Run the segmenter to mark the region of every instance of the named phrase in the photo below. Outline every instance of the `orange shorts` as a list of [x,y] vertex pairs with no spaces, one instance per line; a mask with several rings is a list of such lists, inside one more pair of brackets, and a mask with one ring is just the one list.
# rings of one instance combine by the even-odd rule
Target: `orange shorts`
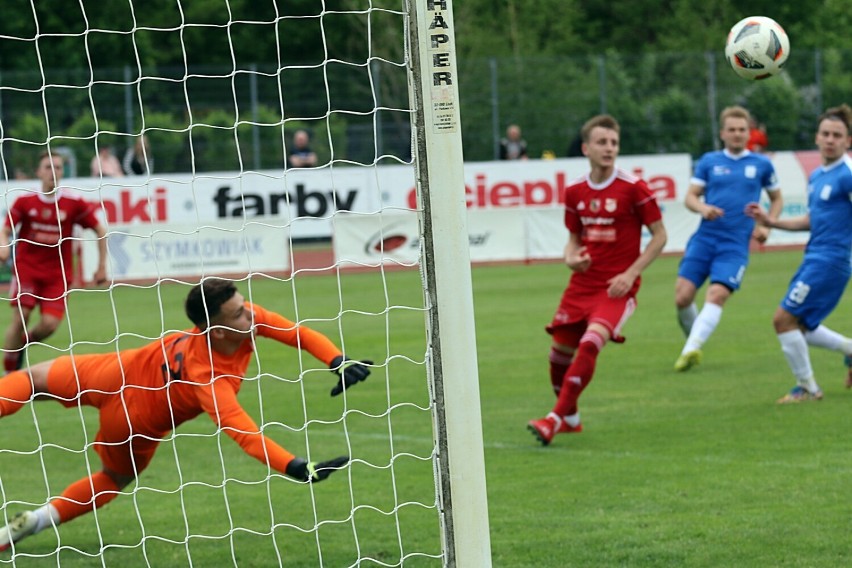
[[99,429],[93,446],[105,467],[120,474],[136,476],[146,468],[152,459],[163,433],[152,434],[133,428],[134,418],[138,412],[133,403],[137,389],[122,390],[124,380],[119,355],[115,353],[65,356],[55,359],[48,373],[48,390],[65,407],[75,407],[79,405],[92,406],[99,409]]

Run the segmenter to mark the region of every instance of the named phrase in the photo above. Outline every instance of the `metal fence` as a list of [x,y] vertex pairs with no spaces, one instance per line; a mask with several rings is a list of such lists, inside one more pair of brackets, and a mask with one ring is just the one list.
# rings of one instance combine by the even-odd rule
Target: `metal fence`
[[[408,96],[404,65],[373,59],[368,65],[329,61],[320,66],[279,68],[261,64],[238,70],[206,67],[146,70],[147,76],[130,67],[98,69],[47,69],[29,73],[0,71],[0,148],[7,176],[32,173],[35,157],[50,143],[75,154],[80,175],[88,174],[88,164],[98,145],[111,144],[119,155],[144,131],[150,140],[156,172],[283,168],[286,148],[295,129],[308,128],[321,163],[374,163],[393,159],[409,161],[410,147]],[[612,52],[587,57],[462,59],[458,62],[465,156],[468,161],[496,159],[499,141],[509,123],[521,125],[532,158],[546,155],[565,156],[583,121],[595,114],[608,111],[622,122],[622,154],[686,152],[696,156],[717,146],[717,114],[728,104],[743,104],[767,127],[771,150],[812,148],[814,120],[825,107],[852,100],[852,50],[794,50],[781,76],[754,83],[735,77],[720,52],[635,54]]]

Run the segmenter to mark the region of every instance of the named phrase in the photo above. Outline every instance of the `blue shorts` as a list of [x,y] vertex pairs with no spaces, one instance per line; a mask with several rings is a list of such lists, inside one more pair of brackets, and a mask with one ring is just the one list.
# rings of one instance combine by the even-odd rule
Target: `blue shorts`
[[798,318],[799,322],[808,330],[816,329],[828,316],[840,302],[849,279],[849,271],[844,275],[838,271],[837,266],[823,263],[807,262],[801,265],[791,281],[786,295],[779,306]]
[[739,290],[748,262],[748,250],[725,242],[714,241],[705,237],[701,238],[696,233],[688,242],[685,253],[679,265],[678,276],[686,279],[692,282],[699,289],[709,277],[710,282],[724,285],[732,291]]

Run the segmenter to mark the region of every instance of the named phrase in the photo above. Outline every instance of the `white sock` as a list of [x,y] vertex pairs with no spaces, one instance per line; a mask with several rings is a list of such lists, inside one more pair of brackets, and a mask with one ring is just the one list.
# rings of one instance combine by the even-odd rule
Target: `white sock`
[[722,307],[714,303],[706,302],[695,320],[688,338],[681,354],[700,349],[702,346],[712,334],[720,321],[722,312]]
[[846,337],[822,325],[813,330],[805,332],[804,336],[808,344],[814,346],[835,351],[839,351],[846,355],[852,355],[852,339]]
[[793,331],[784,332],[777,335],[778,339],[789,366],[797,381],[797,384],[807,389],[812,393],[818,392],[819,388],[815,381],[809,355],[807,342],[802,332],[798,330],[791,330]]
[[35,534],[54,525],[58,525],[61,523],[59,514],[55,507],[50,503],[39,508],[34,511],[38,518],[38,523],[33,534]]
[[694,302],[685,308],[677,308],[677,314],[678,322],[686,337],[688,337],[691,331],[698,314],[697,308]]
[[575,428],[580,425],[580,415],[578,411],[577,413],[570,415],[562,416],[563,421],[573,428]]

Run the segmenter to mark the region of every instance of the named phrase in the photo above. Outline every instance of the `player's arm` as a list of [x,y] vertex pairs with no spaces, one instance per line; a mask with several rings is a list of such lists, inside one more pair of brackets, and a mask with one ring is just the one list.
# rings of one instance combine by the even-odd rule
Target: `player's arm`
[[687,191],[684,203],[688,209],[702,216],[705,220],[712,221],[724,215],[724,210],[714,205],[708,204],[701,198],[705,195],[705,190],[704,186],[695,183],[691,183]]
[[93,279],[96,284],[102,284],[106,282],[106,264],[108,255],[107,238],[107,232],[103,225],[99,223],[93,229],[95,232],[97,237],[98,255],[98,266],[93,276]]
[[240,445],[244,452],[273,469],[301,481],[310,482],[322,481],[335,470],[339,469],[349,461],[349,456],[343,456],[321,463],[310,462],[294,455],[262,433],[253,419],[246,413],[237,400],[235,389],[227,381],[213,381],[213,385],[200,397],[202,405],[217,425],[230,437]]
[[771,228],[776,228],[789,231],[806,231],[810,229],[810,220],[809,213],[801,216],[783,219],[773,218],[759,203],[748,203],[745,210],[746,214],[754,218],[757,223],[763,226]]
[[9,259],[11,255],[11,239],[12,227],[5,223],[0,230],[0,263],[6,263]]
[[651,234],[651,238],[645,248],[630,267],[624,272],[609,280],[608,295],[614,298],[621,297],[628,293],[632,288],[635,281],[641,274],[661,253],[667,241],[667,232],[661,219],[652,223],[647,226]]
[[[783,198],[780,190],[778,189],[771,191],[766,191],[770,201],[770,203],[768,215],[770,219],[777,219],[781,214],[783,207]],[[771,227],[758,223],[755,227],[752,235],[754,239],[760,243],[765,243],[768,238]]]
[[307,351],[317,359],[329,366],[330,370],[338,375],[338,381],[331,391],[331,396],[336,396],[355,384],[367,379],[371,372],[369,367],[374,362],[370,360],[356,360],[346,357],[337,346],[328,337],[321,333],[305,326],[298,325],[277,313],[270,311],[256,305],[252,305],[257,323],[258,334]]

